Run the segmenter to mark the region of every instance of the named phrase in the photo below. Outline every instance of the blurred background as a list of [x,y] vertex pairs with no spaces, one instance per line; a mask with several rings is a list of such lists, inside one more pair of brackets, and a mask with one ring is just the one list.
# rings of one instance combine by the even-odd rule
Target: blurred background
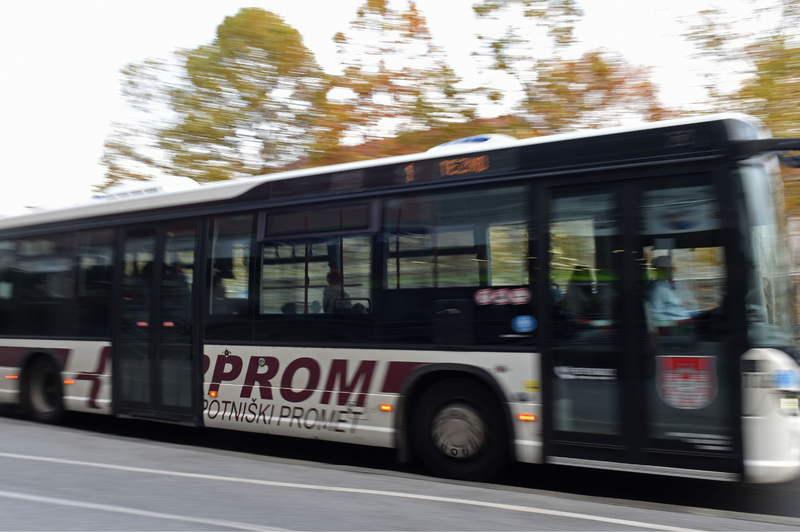
[[[0,215],[80,203],[103,188],[133,180],[183,176],[202,182],[246,177],[283,170],[418,152],[446,141],[478,133],[504,133],[520,138],[723,111],[743,111],[761,118],[776,136],[800,136],[799,44],[800,0],[679,0],[667,3],[650,0],[374,0],[214,1],[85,0],[68,3],[52,0],[34,3],[12,0],[0,4],[0,62],[5,72],[0,98],[3,193],[0,197]],[[799,170],[783,169],[789,215],[800,216]]]

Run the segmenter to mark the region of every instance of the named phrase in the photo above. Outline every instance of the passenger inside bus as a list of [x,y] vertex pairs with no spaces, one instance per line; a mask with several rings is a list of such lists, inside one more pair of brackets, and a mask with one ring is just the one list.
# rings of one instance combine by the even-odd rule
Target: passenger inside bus
[[341,313],[348,313],[352,307],[349,300],[350,296],[344,289],[342,275],[340,271],[336,270],[331,270],[326,277],[328,285],[323,292],[323,309],[326,314]]
[[585,316],[593,310],[597,302],[597,297],[593,290],[593,282],[591,269],[587,266],[583,265],[576,265],[573,271],[565,292],[557,301],[556,305],[562,316],[572,319]]
[[227,297],[227,291],[221,275],[215,275],[213,279],[212,296],[212,304],[211,313],[217,315],[247,315],[247,299],[232,299]]
[[647,297],[650,304],[650,311],[654,319],[660,322],[683,321],[699,317],[704,312],[700,310],[687,310],[675,291],[674,286],[674,269],[671,257],[662,255],[655,258],[652,264],[656,278],[651,283],[648,289]]

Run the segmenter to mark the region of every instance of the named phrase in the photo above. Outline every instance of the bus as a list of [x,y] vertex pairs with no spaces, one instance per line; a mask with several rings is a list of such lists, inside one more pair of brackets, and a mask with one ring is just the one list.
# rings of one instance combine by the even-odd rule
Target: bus
[[0,401],[20,405],[35,421],[58,422],[66,410],[396,449],[399,461],[417,460],[436,476],[481,480],[492,478],[511,462],[574,466],[728,481],[782,482],[800,474],[800,374],[781,185],[777,153],[800,149],[800,139],[773,139],[758,121],[745,115],[726,114],[519,140],[490,134],[456,141],[420,154],[284,172],[170,191],[152,183],[115,191],[86,204],[1,219],[0,229]]

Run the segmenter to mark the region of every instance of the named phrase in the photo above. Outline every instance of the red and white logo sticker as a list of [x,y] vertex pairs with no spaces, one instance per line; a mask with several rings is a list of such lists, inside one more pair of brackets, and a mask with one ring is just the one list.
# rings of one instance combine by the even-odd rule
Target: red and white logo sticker
[[512,305],[519,305],[526,304],[530,302],[532,298],[531,292],[526,288],[518,288],[509,291],[508,297],[509,301]]
[[678,356],[658,356],[658,375],[657,386],[659,395],[666,404],[678,409],[700,409],[709,405],[715,398],[717,391],[717,384],[715,366],[715,357],[705,356],[694,357]]
[[487,305],[491,304],[493,300],[492,296],[493,290],[489,289],[483,289],[475,292],[473,298],[474,302],[478,305]]
[[492,295],[493,297],[493,305],[506,305],[510,303],[508,297],[509,291],[508,289],[499,289],[494,291]]
[[520,305],[529,303],[532,298],[531,292],[526,288],[519,288],[515,289],[482,289],[475,292],[473,297],[474,301],[477,305],[488,305],[492,304],[497,305]]

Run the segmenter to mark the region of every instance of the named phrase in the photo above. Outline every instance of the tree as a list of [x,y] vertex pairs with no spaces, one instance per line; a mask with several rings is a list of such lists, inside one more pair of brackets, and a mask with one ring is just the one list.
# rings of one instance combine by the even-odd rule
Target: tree
[[[510,14],[518,20],[533,20],[535,28],[544,28],[552,50],[557,53],[575,42],[574,31],[575,25],[583,15],[576,0],[480,0],[473,5],[473,10],[479,18],[490,19],[498,19],[503,13]],[[495,68],[503,70],[513,68],[512,64],[519,59],[512,50],[513,46],[523,43],[531,44],[537,41],[534,35],[521,36],[522,28],[513,25],[507,27],[502,37],[491,37],[481,36],[480,39],[485,41]]]
[[[659,103],[656,88],[649,79],[649,70],[631,65],[617,54],[599,50],[586,53],[574,60],[563,58],[565,51],[575,42],[574,29],[583,14],[575,0],[481,0],[472,7],[480,19],[493,22],[494,36],[481,35],[478,40],[483,44],[477,58],[491,71],[504,73],[519,86],[519,98],[512,110],[527,120],[532,127],[542,135],[582,128],[592,128],[615,125],[625,120],[659,120],[673,115]],[[490,101],[502,101],[505,93],[494,85],[502,81],[496,79],[482,89]],[[520,21],[532,21],[526,28],[515,24]],[[503,20],[514,21],[503,29]]]
[[167,112],[168,108],[165,104],[167,88],[163,80],[168,76],[172,65],[160,60],[146,60],[139,63],[129,64],[122,71],[125,81],[123,85],[123,95],[134,112],[133,116],[141,116],[138,120],[132,117],[129,122],[114,124],[112,133],[106,141],[104,152],[101,162],[106,168],[106,182],[98,188],[103,188],[126,181],[151,179],[160,174],[168,174],[170,167],[158,145],[159,140],[157,134],[159,127],[166,127],[162,113]]
[[733,97],[743,111],[756,115],[764,121],[768,126],[781,135],[800,136],[800,68],[800,46],[791,44],[785,36],[779,35],[755,43],[746,50],[752,60],[753,66],[752,76],[745,81]]
[[347,32],[337,34],[334,38],[343,73],[332,82],[326,100],[319,102],[323,122],[316,124],[317,143],[312,148],[311,161],[314,165],[328,152],[343,144],[353,145],[405,132],[423,130],[471,120],[475,114],[475,104],[470,104],[458,85],[460,80],[448,64],[443,50],[434,44],[425,20],[412,0],[405,11],[393,9],[388,0],[367,0],[359,9]]
[[523,115],[541,133],[553,133],[581,128],[595,128],[616,125],[627,119],[651,121],[664,119],[673,116],[672,112],[665,109],[659,102],[656,88],[649,79],[649,73],[646,69],[630,65],[621,56],[601,51],[591,51],[575,60],[554,59],[538,61],[536,65],[536,79],[525,83],[525,94],[520,105]]
[[480,71],[484,78],[484,86],[479,89],[491,102],[507,104],[510,96],[508,89],[497,88],[500,84],[507,87],[508,77],[524,91],[525,86],[536,77],[536,59],[556,58],[570,45],[575,42],[574,33],[575,25],[583,15],[575,0],[478,0],[473,6],[474,13],[482,22],[485,31],[477,36],[480,48],[472,55],[477,59]]
[[103,161],[108,170],[106,186],[127,179],[149,179],[160,174],[185,175],[202,182],[259,174],[283,168],[302,157],[305,166],[314,166],[343,156],[342,147],[407,132],[467,123],[475,117],[475,103],[469,103],[443,51],[434,44],[425,20],[412,1],[405,10],[392,9],[387,0],[367,0],[357,13],[347,34],[341,33],[334,38],[343,68],[343,75],[326,75],[317,65],[298,33],[274,14],[258,9],[244,9],[218,26],[216,39],[208,45],[176,53],[173,62],[150,60],[130,65],[124,70],[124,95],[133,108],[147,115],[140,123],[118,124],[107,142]]
[[[334,37],[343,72],[339,75],[324,74],[296,31],[267,10],[249,8],[223,20],[212,43],[175,53],[170,60],[146,60],[125,68],[123,92],[130,106],[145,116],[141,121],[118,124],[107,141],[103,161],[108,170],[105,186],[131,179],[147,179],[161,175],[188,176],[202,182],[261,174],[300,165],[304,167],[421,151],[446,140],[499,129],[519,135],[529,136],[614,123],[626,112],[649,119],[664,116],[646,72],[607,52],[592,52],[574,60],[530,55],[526,38],[511,27],[501,38],[483,38],[494,66],[519,81],[522,97],[514,110],[519,115],[491,123],[476,116],[480,93],[492,101],[502,98],[500,89],[489,85],[473,93],[457,78],[442,49],[435,45],[424,18],[412,0],[400,8],[388,0],[365,0],[347,31]],[[542,26],[552,50],[562,50],[573,41],[572,29],[580,13],[574,0],[482,0],[474,10],[488,21],[493,16],[521,14]]]
[[[761,119],[771,130],[775,136],[800,136],[800,69],[800,40],[796,30],[800,23],[800,0],[776,0],[754,14],[753,20],[748,20],[748,28],[760,23],[761,31],[753,35],[738,25],[725,11],[718,9],[702,11],[691,21],[686,34],[698,49],[698,55],[712,64],[727,66],[729,71],[737,72],[740,84],[726,89],[721,82],[723,78],[716,69],[709,77],[709,109],[713,111],[734,110],[748,113]],[[784,168],[783,173],[787,199],[787,208],[791,214],[800,215],[800,170]],[[777,21],[770,25],[769,20]]]
[[120,125],[107,142],[103,161],[108,169],[106,186],[127,179],[148,179],[160,173],[187,176],[200,181],[212,181],[265,173],[283,166],[303,155],[305,146],[311,143],[311,125],[315,120],[315,105],[327,91],[329,81],[303,43],[300,34],[276,15],[260,9],[248,8],[225,20],[218,28],[214,42],[194,49],[176,52],[173,64],[166,61],[146,61],[130,65],[123,71],[125,78],[125,95],[132,107],[159,116],[167,109],[169,119],[157,121],[153,127]]
[[[760,118],[778,135],[800,135],[800,93],[796,88],[800,78],[800,41],[796,29],[800,23],[800,0],[773,0],[765,7],[756,11],[750,19],[737,21],[723,10],[718,8],[701,11],[691,19],[685,36],[694,43],[700,58],[706,60],[709,98],[708,105],[712,111],[736,110],[752,114]],[[726,87],[723,80],[734,73],[739,79],[739,84]],[[752,26],[762,28],[756,34],[751,33]]]

